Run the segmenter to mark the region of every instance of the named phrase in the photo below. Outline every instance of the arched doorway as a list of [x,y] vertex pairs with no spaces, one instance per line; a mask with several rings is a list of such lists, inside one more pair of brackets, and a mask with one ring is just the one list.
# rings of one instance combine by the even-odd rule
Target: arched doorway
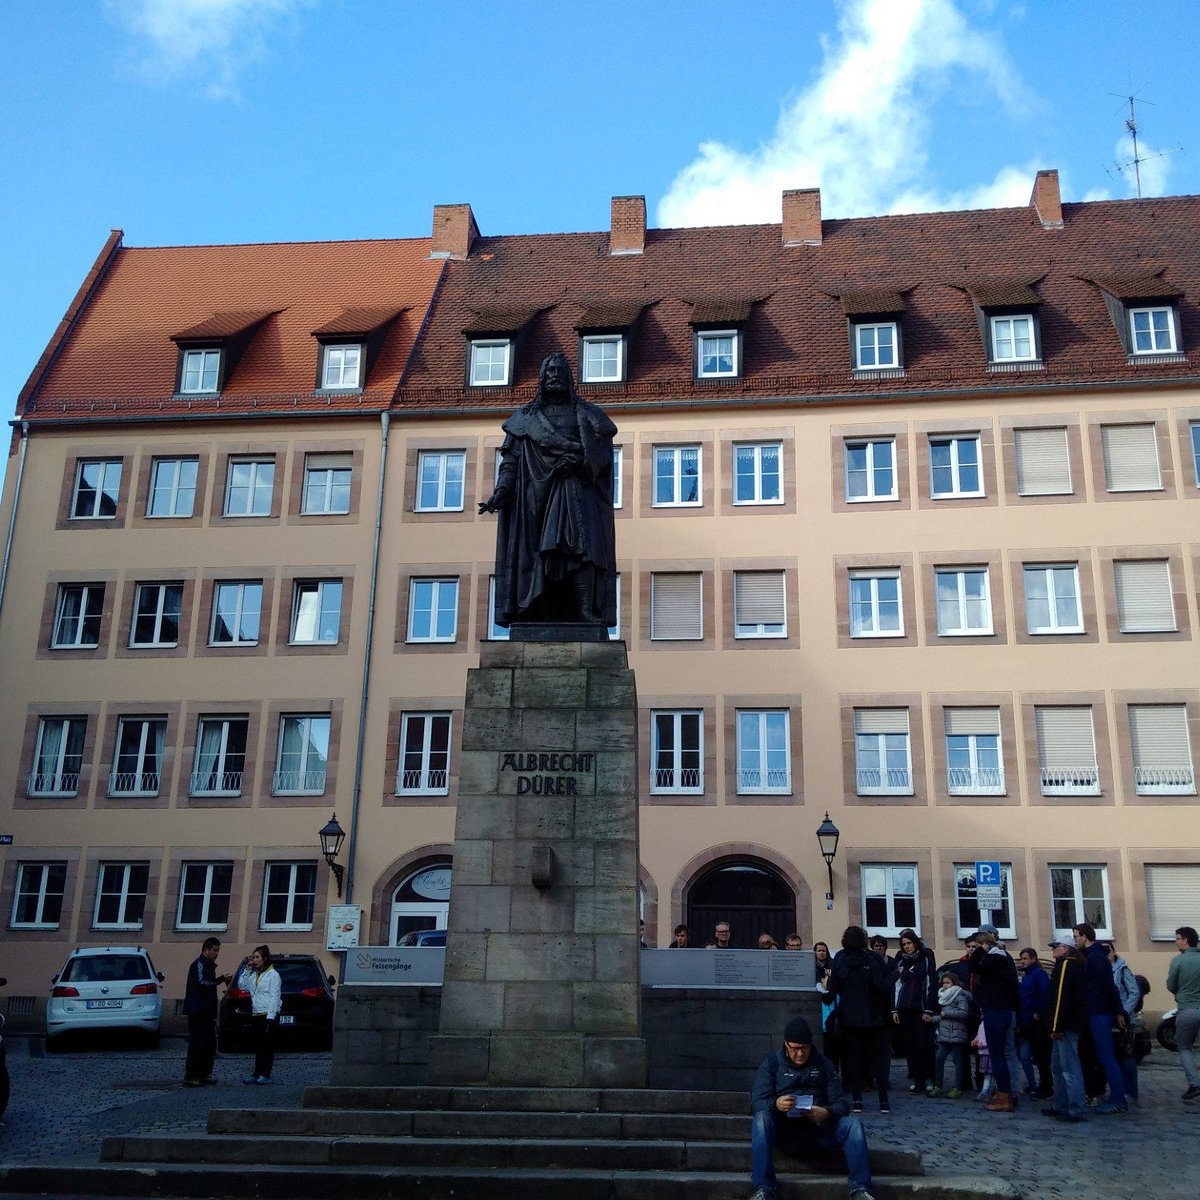
[[740,948],[755,948],[760,932],[769,932],[782,947],[786,935],[796,929],[796,898],[792,888],[776,868],[759,859],[726,860],[711,867],[697,878],[688,891],[685,920],[688,925],[693,946],[704,946],[712,942],[714,925],[719,921],[729,921],[732,946]]
[[405,934],[415,930],[445,928],[447,924],[451,879],[451,862],[448,858],[428,861],[409,874],[395,889],[392,896],[391,913],[389,928],[389,945],[397,945]]

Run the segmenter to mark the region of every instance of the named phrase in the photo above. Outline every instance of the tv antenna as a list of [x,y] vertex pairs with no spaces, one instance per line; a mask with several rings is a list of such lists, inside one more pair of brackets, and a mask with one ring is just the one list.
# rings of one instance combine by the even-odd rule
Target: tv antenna
[[[1111,178],[1114,172],[1124,177],[1131,168],[1134,174],[1136,195],[1139,201],[1142,197],[1142,190],[1140,168],[1142,163],[1153,161],[1173,153],[1181,151],[1183,147],[1177,147],[1144,157],[1139,153],[1138,136],[1139,130],[1134,102],[1140,98],[1133,94],[1108,93],[1128,102],[1129,114],[1123,124],[1130,135],[1132,144],[1132,158],[1124,162],[1115,163],[1113,169],[1105,168]],[[1142,104],[1154,103],[1141,99]]]

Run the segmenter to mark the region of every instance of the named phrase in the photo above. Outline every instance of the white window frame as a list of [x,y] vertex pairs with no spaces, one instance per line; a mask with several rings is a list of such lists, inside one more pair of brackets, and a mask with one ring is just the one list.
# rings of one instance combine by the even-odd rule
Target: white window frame
[[[890,732],[855,732],[855,759],[856,795],[914,795],[911,728],[897,729]],[[868,754],[874,757],[875,765],[866,765],[865,758]],[[903,766],[893,765],[902,752]],[[906,712],[905,725],[909,724]]]
[[[136,584],[129,644],[131,648],[166,647],[176,647],[179,643],[179,632],[182,619],[183,584],[176,582],[149,582]],[[167,605],[173,588],[178,594],[178,605],[173,614],[176,626],[176,637],[167,641],[162,638],[164,620],[173,615]],[[151,640],[137,640],[139,620],[153,619],[153,636]],[[153,609],[149,611],[143,604],[143,597],[149,597],[151,590],[157,592]]]
[[195,497],[198,473],[198,458],[194,456],[155,457],[152,462],[148,495],[146,501],[146,518],[151,519],[174,519],[191,518],[194,514]]
[[[741,371],[740,330],[733,328],[717,330],[703,330],[695,332],[695,364],[697,377],[702,379],[711,378],[737,378]],[[708,343],[727,339],[731,342],[728,354],[721,348],[709,353]],[[706,368],[706,359],[716,360],[717,366]],[[726,368],[721,367],[721,361],[728,357],[730,365]]]
[[[581,383],[617,383],[625,379],[625,339],[623,334],[597,334],[582,336],[580,350],[580,371]],[[598,351],[598,356],[592,355],[592,351]]]
[[[62,914],[65,898],[68,862],[64,861],[17,862],[9,927],[13,929],[57,929],[61,926]],[[22,907],[31,902],[34,907],[31,919],[23,920],[18,915]]]
[[469,344],[469,386],[474,387],[494,387],[507,386],[511,380],[512,360],[512,338],[487,338],[483,339],[472,339]]
[[[784,503],[783,488],[783,445],[779,440],[753,443],[734,443],[732,464],[733,472],[733,505],[738,506],[778,505]],[[772,450],[776,457],[775,472],[764,471],[764,457]],[[748,458],[749,472],[743,472],[741,468],[743,456]],[[774,495],[770,494],[769,481],[773,473],[775,482]],[[748,494],[741,494],[742,482],[749,482]]]
[[[265,865],[259,926],[260,930],[307,931],[312,929],[316,908],[317,864],[315,860],[297,861],[268,861]],[[283,897],[286,909],[284,920],[268,921],[267,914],[273,897]],[[305,903],[308,907],[307,920],[304,913]],[[307,890],[311,879],[311,891]]]
[[[402,712],[399,733],[398,763],[395,795],[448,795],[450,788],[450,768],[453,749],[453,714],[448,711]],[[444,749],[434,749],[435,731],[439,742],[444,735]]]
[[414,499],[414,512],[461,512],[464,508],[466,461],[466,450],[422,450],[418,452],[416,488]]
[[[653,794],[704,794],[704,714],[702,709],[654,710],[651,714],[651,740],[650,789]],[[667,731],[670,735],[670,745],[664,745],[662,735]]]
[[181,355],[179,389],[180,395],[192,395],[215,394],[220,391],[223,348],[207,347],[183,350]]
[[[280,720],[275,767],[272,779],[272,795],[323,796],[327,785],[332,717],[327,713],[281,714]],[[300,737],[300,748],[295,768],[285,767],[286,743],[292,729]],[[319,765],[313,767],[314,759]]]
[[736,715],[737,793],[742,795],[765,794],[791,794],[790,712],[785,709],[738,709]]
[[488,610],[487,614],[488,626],[487,639],[491,641],[506,641],[510,639],[511,632],[509,628],[499,626],[496,622],[495,615],[495,590],[496,584],[495,575],[490,575],[488,585]]
[[[989,318],[990,346],[992,361],[998,363],[1021,362],[1035,362],[1039,360],[1036,319],[1032,313],[994,315]],[[1028,352],[1021,353],[1019,348],[1022,341],[1028,342]],[[1024,334],[1018,332],[1016,327],[1018,322],[1025,322]]]
[[[408,624],[406,641],[410,643],[454,643],[457,639],[459,585],[459,577],[415,577],[410,580]],[[450,617],[450,631],[446,634],[437,633],[443,618]],[[424,633],[418,631],[418,621],[428,613],[428,631]],[[429,604],[418,604],[418,600],[428,588]]]
[[364,348],[361,342],[326,343],[321,346],[321,391],[347,391],[362,390]]
[[[853,639],[900,638],[905,636],[902,582],[899,569],[853,568],[848,574],[849,631]],[[895,599],[885,595],[881,584],[895,583]],[[895,613],[895,627],[890,626],[889,610],[894,606]]]
[[[672,446],[654,446],[653,507],[700,507],[703,503],[702,461],[703,447],[697,444],[683,444]],[[695,470],[693,475],[684,471],[685,456],[694,453]],[[693,498],[685,499],[685,487],[694,482],[695,493]],[[667,485],[667,498],[660,498],[660,480]]]
[[[1130,338],[1130,353],[1134,356],[1178,353],[1177,319],[1176,310],[1172,305],[1133,306],[1128,309],[1128,323]],[[1164,317],[1166,321],[1156,321],[1155,317]]]
[[[340,639],[340,622],[344,591],[344,582],[341,578],[298,580],[294,584],[289,636],[289,645],[337,645]],[[336,614],[333,636],[323,636],[322,631],[325,627],[331,614]],[[311,626],[312,636],[302,636]],[[336,604],[330,603],[336,588]]]
[[[650,617],[650,637],[652,641],[702,641],[704,636],[703,572],[651,572]],[[669,609],[659,607],[670,603],[675,600]]]
[[[1079,563],[1025,563],[1022,569],[1025,601],[1027,633],[1032,636],[1042,636],[1084,633]],[[1034,624],[1034,603],[1042,604],[1042,597],[1032,597],[1029,584],[1037,575],[1045,579],[1045,600],[1046,614],[1044,623]],[[1075,615],[1075,622],[1059,621],[1058,607],[1061,602],[1065,603],[1069,596],[1063,591],[1063,583],[1070,579]]]
[[[859,866],[862,924],[872,932],[895,938],[903,928],[912,928],[920,935],[921,922],[919,866],[915,863],[895,863],[863,862]],[[897,912],[897,899],[908,899],[909,893],[896,890],[898,872],[911,872],[912,886],[912,920],[902,920]],[[868,910],[868,902],[882,900],[885,906],[885,922],[871,920]],[[882,871],[883,890],[868,890],[869,877],[868,872]]]
[[[194,796],[210,796],[231,797],[240,796],[244,785],[249,735],[248,717],[244,715],[206,715],[198,718],[193,767],[189,781],[189,795]],[[238,751],[230,749],[230,737],[236,724],[242,727],[243,748],[241,752],[242,765],[240,770],[228,770],[229,764],[236,758]],[[200,755],[205,753],[206,732],[211,728],[216,729],[218,740],[214,747],[210,738],[209,751],[216,751],[212,765],[207,771],[200,768]],[[215,786],[206,786],[210,779]]]
[[[994,633],[990,587],[990,571],[986,565],[948,566],[935,568],[935,597],[938,635],[944,637],[988,636]],[[977,576],[983,580],[980,595],[969,594],[968,579]],[[943,596],[943,584],[952,585],[953,594]]]
[[1135,789],[1137,795],[1195,795],[1197,791],[1195,773],[1191,751],[1187,705],[1182,703],[1164,704],[1130,704],[1128,708]]
[[312,454],[306,456],[303,485],[301,511],[302,515],[345,515],[350,513],[353,469],[351,456],[338,454]]
[[[92,918],[92,929],[140,930],[144,927],[145,909],[148,900],[149,868],[148,863],[106,861],[99,864]],[[107,897],[117,897],[118,913],[114,920],[102,920],[100,913],[103,902]]]
[[[228,930],[228,918],[232,895],[232,881],[234,865],[233,861],[184,861],[181,865],[175,922],[175,930],[200,930],[223,931]],[[200,897],[200,920],[186,921],[184,917],[185,902],[191,897]],[[214,902],[219,903],[223,899],[226,916],[222,920],[213,912]],[[214,876],[217,871],[228,874],[228,881],[223,883],[226,890],[221,890]]]
[[[1006,785],[999,711],[995,709],[967,709],[945,708],[944,713],[944,744],[948,795],[1005,795]],[[966,754],[966,766],[955,766],[951,755]],[[988,729],[962,729],[961,725],[988,725]],[[958,715],[961,729],[953,732],[950,727]],[[985,765],[986,761],[994,758],[995,766]]]
[[[77,463],[73,488],[70,513],[72,520],[95,521],[109,521],[115,519],[119,505],[123,463],[121,458],[109,459],[83,459]],[[98,470],[98,477],[93,480],[87,478],[92,469]],[[111,506],[111,511],[105,511],[107,506]]]
[[[40,718],[28,788],[29,796],[73,796],[78,794],[86,745],[87,717],[69,716]],[[56,746],[51,739],[52,728],[57,728]],[[73,743],[79,747],[77,751],[70,750]]]
[[[896,370],[900,368],[898,323],[894,322],[863,322],[854,324],[854,345],[855,369],[861,371],[881,371]],[[890,342],[881,345],[881,333],[886,330],[890,335]],[[882,361],[881,351],[887,351],[891,361]],[[865,361],[869,355],[874,361]]]
[[[1107,863],[1050,863],[1048,867],[1051,914],[1054,936],[1070,938],[1074,924],[1090,923],[1094,926],[1097,939],[1112,939],[1111,918],[1112,910]],[[1084,896],[1084,871],[1098,871],[1101,889],[1100,896]],[[1102,901],[1104,920],[1090,920],[1085,905],[1088,899]],[[1055,872],[1069,873],[1071,886],[1067,895],[1067,889],[1061,889],[1061,895],[1055,892]],[[1069,916],[1073,919],[1061,924],[1057,920],[1061,916]],[[1060,905],[1069,906],[1069,911],[1061,910]]]
[[[232,519],[270,516],[273,512],[275,473],[276,463],[274,457],[235,457],[228,460],[223,516]],[[237,482],[239,475],[247,470],[249,477],[246,483]]]
[[[113,797],[137,797],[156,796],[160,793],[165,739],[166,717],[157,716],[124,716],[118,719],[111,771],[108,783],[108,796]],[[136,726],[137,743],[132,752],[133,770],[122,770],[126,730],[133,734]],[[148,763],[154,768],[148,770]]]
[[[949,434],[929,435],[930,499],[946,499],[980,497],[985,496],[983,474],[982,451],[982,439],[978,433],[966,434]],[[949,448],[949,461],[943,464],[935,463],[935,453],[942,445]],[[976,487],[966,486],[963,475],[973,469],[977,473]],[[973,446],[974,462],[969,462],[962,452],[968,445]],[[939,472],[949,475],[948,487],[938,487]]]
[[[898,500],[895,438],[847,439],[844,443],[845,481],[845,499],[847,503],[856,504]],[[863,453],[863,464],[861,468],[850,464],[852,455],[860,449]],[[854,494],[853,482],[857,477],[863,478],[863,494]],[[880,478],[885,471],[888,483],[888,491],[877,490]],[[885,447],[888,459],[886,464],[875,462]]]
[[[783,570],[735,571],[733,575],[733,605],[734,635],[736,639],[778,639],[787,637],[786,575]],[[770,577],[772,581],[778,580],[778,600],[780,621],[739,621],[742,616],[767,616],[776,614],[768,611],[769,604],[757,612],[746,613],[740,601],[741,583],[743,579],[749,581],[750,577],[760,580]]]
[[1191,449],[1193,464],[1193,479],[1196,487],[1200,489],[1200,421],[1191,423],[1189,428]]
[[[99,583],[59,584],[51,645],[51,649],[93,649],[99,647],[104,611],[105,584]],[[89,625],[94,626],[94,637],[89,636]]]
[[[965,938],[975,932],[985,922],[995,925],[999,939],[1011,940],[1017,937],[1011,863],[1000,863],[1003,907],[991,910],[980,910],[972,897],[962,895],[968,878],[973,892],[975,884],[975,863],[953,863],[954,881],[954,899],[956,926],[956,935],[960,938]],[[972,904],[976,915],[969,920],[963,921],[965,904]],[[1007,909],[1007,920],[1005,920],[1005,905]]]
[[[209,645],[214,647],[247,646],[257,645],[260,639],[262,618],[263,584],[262,580],[217,580],[213,586],[212,616],[209,633]],[[218,637],[219,627],[226,614],[232,614],[232,622],[223,620],[230,637]]]
[[612,470],[613,474],[613,509],[621,509],[623,505],[623,447],[614,445],[613,450]]
[[[1034,707],[1035,734],[1041,795],[1048,796],[1100,795],[1099,765],[1095,742],[1095,715],[1091,705],[1046,705]],[[1054,711],[1079,714],[1088,713],[1088,734],[1090,738],[1090,761],[1088,761],[1088,747],[1081,741],[1077,744],[1064,741],[1053,744],[1042,732],[1046,719],[1041,714]],[[1048,756],[1060,761],[1047,763]]]

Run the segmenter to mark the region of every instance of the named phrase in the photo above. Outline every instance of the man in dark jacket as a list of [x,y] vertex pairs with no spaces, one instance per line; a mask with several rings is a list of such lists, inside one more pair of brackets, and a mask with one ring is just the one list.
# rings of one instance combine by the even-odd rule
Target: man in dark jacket
[[772,1200],[776,1195],[776,1177],[773,1159],[776,1143],[793,1156],[807,1155],[841,1146],[847,1162],[850,1200],[872,1200],[869,1151],[861,1118],[850,1115],[834,1063],[814,1050],[811,1027],[803,1017],[796,1017],[786,1025],[781,1049],[768,1055],[758,1068],[752,1091],[752,1128],[751,1141],[753,1200]]
[[1056,938],[1047,943],[1056,959],[1044,1005],[1042,1019],[1052,1041],[1052,1072],[1054,1083],[1054,1094],[1052,1106],[1042,1110],[1045,1115],[1074,1123],[1085,1121],[1088,1116],[1087,1101],[1079,1052],[1079,1038],[1087,1026],[1087,1013],[1084,995],[1084,964],[1081,956],[1064,940]]
[[1095,1110],[1097,1115],[1119,1115],[1127,1111],[1124,1075],[1118,1060],[1113,1035],[1113,1024],[1124,1026],[1126,1019],[1106,951],[1096,941],[1096,932],[1092,925],[1085,922],[1073,926],[1074,947],[1083,954],[1085,962],[1085,1000],[1088,1017],[1088,1025],[1096,1055],[1108,1082],[1109,1094],[1106,1102],[1098,1104]]
[[1025,947],[1019,953],[1019,965],[1021,970],[1019,1024],[1020,1043],[1018,1054],[1027,1082],[1025,1093],[1040,1099],[1048,1099],[1052,1097],[1051,1043],[1043,1018],[1045,1000],[1049,987],[1049,978],[1040,963],[1037,952],[1033,947]]
[[209,937],[204,940],[200,954],[188,969],[183,1009],[188,1021],[188,1045],[185,1071],[184,1086],[196,1087],[217,1082],[212,1073],[216,1054],[216,1020],[218,1012],[217,986],[231,981],[228,975],[218,977],[214,969],[222,945],[217,937]]
[[866,949],[866,933],[862,927],[851,925],[843,933],[841,951],[835,956],[827,989],[834,1001],[837,1025],[840,1034],[847,1083],[851,1093],[851,1113],[862,1113],[864,1067],[877,1086],[880,1112],[889,1113],[890,1031],[885,1015],[890,1013],[894,978],[878,953]]

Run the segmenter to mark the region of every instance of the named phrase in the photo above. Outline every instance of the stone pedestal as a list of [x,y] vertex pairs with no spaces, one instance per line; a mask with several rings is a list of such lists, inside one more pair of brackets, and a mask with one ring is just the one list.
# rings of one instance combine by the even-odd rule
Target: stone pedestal
[[446,960],[439,1030],[430,1043],[430,1084],[571,1087],[642,1087],[646,1081],[646,1046],[640,1035],[636,685],[622,643],[511,642],[483,646],[480,667],[468,674]]

